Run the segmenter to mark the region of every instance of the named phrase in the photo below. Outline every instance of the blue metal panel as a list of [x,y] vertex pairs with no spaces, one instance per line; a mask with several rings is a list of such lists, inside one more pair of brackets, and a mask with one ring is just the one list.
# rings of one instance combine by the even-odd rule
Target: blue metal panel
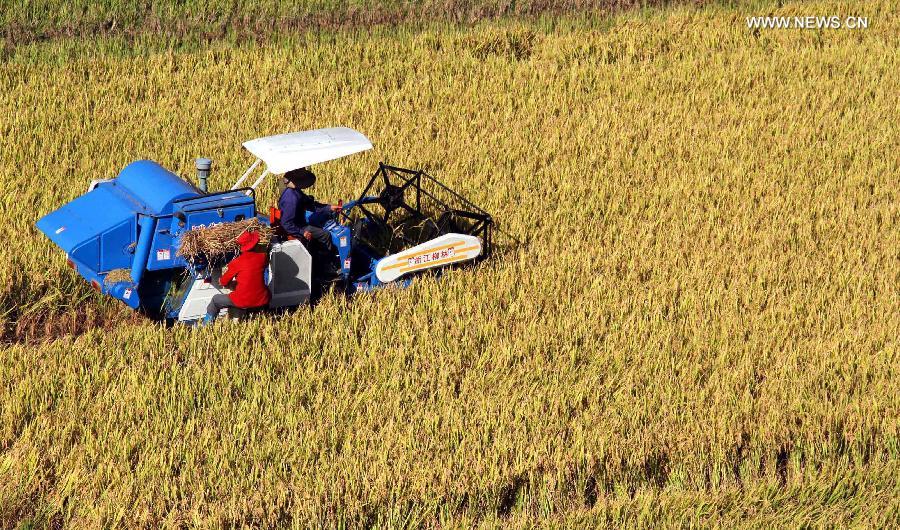
[[130,268],[133,257],[136,227],[133,215],[130,219],[104,232],[100,239],[100,262],[99,271],[104,272],[120,268]]
[[174,241],[168,225],[169,218],[158,221],[154,235],[150,255],[149,253],[147,268],[149,270],[157,270],[183,266],[183,262],[176,257],[177,246],[174,245]]
[[96,237],[88,240],[74,249],[69,255],[69,258],[74,261],[78,261],[83,266],[89,268],[93,274],[98,273],[100,258],[100,239]]
[[179,201],[176,206],[176,209],[186,213],[188,212],[236,206],[240,205],[251,206],[255,209],[255,205],[253,197],[246,194],[242,191],[232,191],[205,196],[201,196],[193,199]]
[[251,218],[257,215],[253,198],[241,192],[228,192],[228,193],[206,196],[177,203],[176,210],[184,214],[185,218],[185,226],[178,228],[179,232],[185,230],[214,223],[229,222]]
[[[67,254],[74,255],[76,248],[98,238],[101,234],[135,218],[136,211],[134,207],[117,186],[113,183],[101,183],[92,191],[66,204],[57,210],[46,215],[37,221],[36,226]],[[80,258],[85,266],[98,270],[100,266],[99,259],[99,240],[97,255],[83,251]]]
[[325,223],[324,229],[328,230],[331,236],[333,244],[338,251],[342,275],[346,276],[350,274],[351,260],[351,254],[352,234],[351,229],[332,220]]
[[76,272],[86,280],[89,282],[102,289],[103,283],[103,277],[75,259],[70,258]]
[[200,210],[191,212],[187,212],[186,217],[186,229],[199,227],[217,223],[230,222],[247,219],[251,218],[255,216],[255,209],[251,206],[246,205],[220,209],[216,208],[205,210]]
[[147,160],[140,160],[130,164],[121,171],[116,180],[117,184],[126,189],[135,200],[143,205],[148,212],[157,215],[163,215],[172,213],[172,202],[181,199],[200,196],[200,192],[191,184],[170,172],[155,162]]

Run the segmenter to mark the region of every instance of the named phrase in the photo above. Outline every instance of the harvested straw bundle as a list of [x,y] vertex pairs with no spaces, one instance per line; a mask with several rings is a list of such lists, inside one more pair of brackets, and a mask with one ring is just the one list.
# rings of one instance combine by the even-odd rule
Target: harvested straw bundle
[[132,282],[131,273],[131,269],[120,268],[111,270],[104,278],[104,284],[111,285],[122,282]]
[[270,243],[273,231],[270,227],[263,224],[256,218],[240,221],[219,223],[203,227],[194,228],[184,233],[177,254],[191,261],[202,257],[210,263],[223,258],[227,255],[238,251],[239,247],[235,240],[245,231],[258,232],[260,239],[260,245],[266,246]]

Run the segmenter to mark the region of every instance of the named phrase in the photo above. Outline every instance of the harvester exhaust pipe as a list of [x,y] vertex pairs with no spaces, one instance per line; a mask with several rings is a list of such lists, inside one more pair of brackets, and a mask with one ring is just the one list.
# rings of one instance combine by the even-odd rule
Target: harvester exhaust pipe
[[212,162],[212,160],[207,158],[197,158],[195,162],[196,168],[197,170],[198,186],[201,191],[205,193],[207,192],[207,182]]

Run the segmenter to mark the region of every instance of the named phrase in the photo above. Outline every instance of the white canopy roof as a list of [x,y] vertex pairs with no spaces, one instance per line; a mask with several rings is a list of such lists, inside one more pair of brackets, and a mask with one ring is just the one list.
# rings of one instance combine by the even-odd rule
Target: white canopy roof
[[334,127],[269,136],[247,141],[243,145],[249,152],[264,162],[269,172],[277,174],[342,157],[373,148],[371,142],[362,133],[346,127]]

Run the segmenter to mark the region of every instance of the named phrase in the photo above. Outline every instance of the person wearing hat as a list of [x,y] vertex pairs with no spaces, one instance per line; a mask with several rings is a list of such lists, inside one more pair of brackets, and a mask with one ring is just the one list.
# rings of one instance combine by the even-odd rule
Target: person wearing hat
[[265,249],[260,247],[260,238],[257,232],[244,231],[236,240],[240,248],[240,254],[223,269],[219,284],[225,286],[232,282],[237,283],[230,294],[215,294],[207,307],[207,313],[203,319],[202,324],[207,324],[214,321],[221,309],[228,307],[235,307],[243,309],[248,309],[266,306],[270,299],[270,293],[264,281],[264,272],[267,266],[268,255]]
[[337,250],[332,241],[330,233],[307,220],[307,214],[312,218],[330,218],[340,211],[340,207],[317,202],[314,197],[302,191],[312,187],[316,180],[315,174],[307,168],[300,168],[284,173],[285,188],[278,201],[278,206],[281,211],[280,225],[288,236],[304,241],[313,259],[312,278],[320,283],[335,275],[339,269]]

